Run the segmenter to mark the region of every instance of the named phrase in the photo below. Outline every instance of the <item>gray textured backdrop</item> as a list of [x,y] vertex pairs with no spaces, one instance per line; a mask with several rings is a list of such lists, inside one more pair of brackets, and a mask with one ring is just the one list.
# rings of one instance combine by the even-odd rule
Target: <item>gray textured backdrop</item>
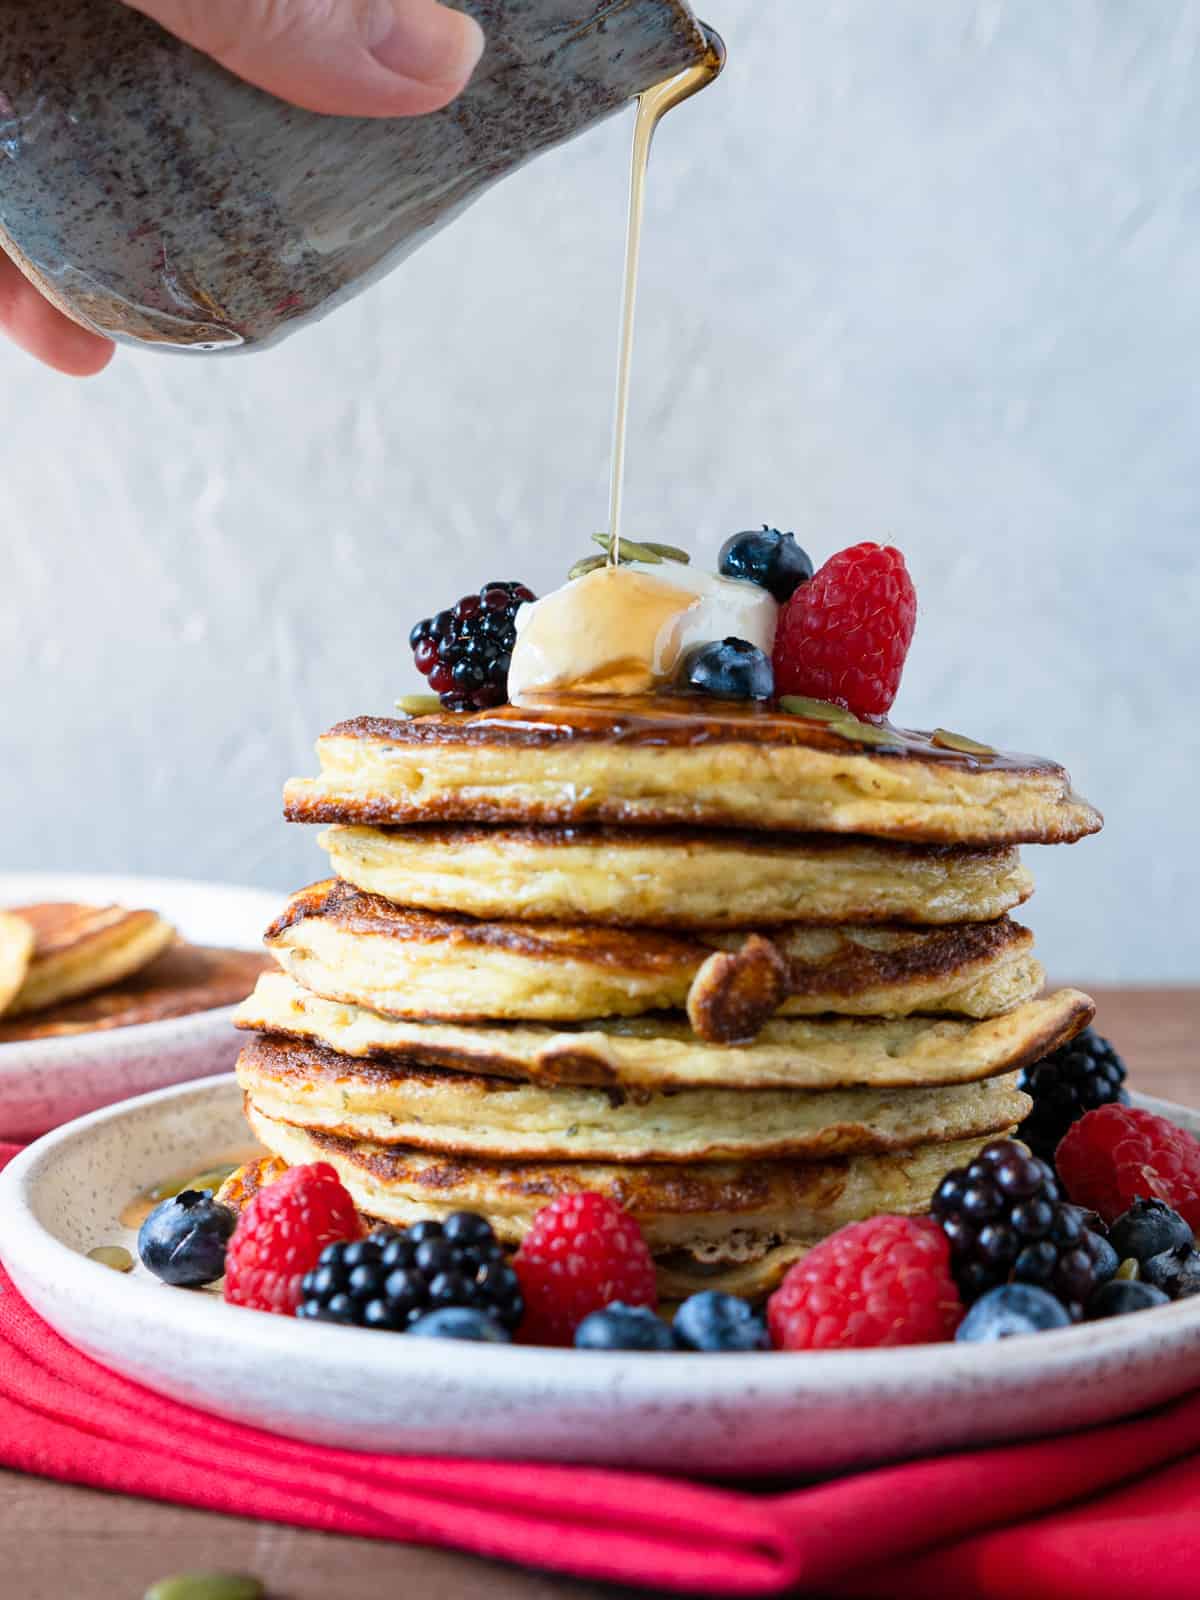
[[[894,539],[908,554],[923,608],[897,716],[1060,757],[1109,818],[1104,836],[1068,850],[1030,852],[1042,886],[1030,917],[1055,972],[1106,979],[1198,978],[1197,675],[1200,225],[1200,2],[1108,0],[713,0],[707,13],[731,46],[725,79],[661,130],[649,203],[627,503],[630,530],[711,551],[728,531],[764,520],[792,526],[817,558],[863,537]],[[495,575],[552,586],[603,519],[629,122],[623,117],[509,180],[378,289],[273,354],[223,361],[123,354],[106,377],[79,387],[1,351],[0,866],[155,871],[289,886],[318,875],[324,859],[310,838],[278,821],[281,780],[310,766],[311,738],[338,716],[382,708],[413,684],[405,638],[412,619]]]

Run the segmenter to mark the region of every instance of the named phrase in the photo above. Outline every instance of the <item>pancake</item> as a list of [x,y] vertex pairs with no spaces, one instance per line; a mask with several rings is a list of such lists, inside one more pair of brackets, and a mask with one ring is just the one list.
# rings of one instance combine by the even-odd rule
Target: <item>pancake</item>
[[0,1043],[49,1038],[113,1029],[187,1015],[241,1001],[256,978],[274,963],[260,953],[189,945],[177,942],[138,973],[98,993],[64,1002],[16,1018],[0,1017]]
[[656,1091],[687,1088],[775,1089],[906,1088],[976,1082],[1030,1065],[1077,1034],[1094,1016],[1093,1002],[1079,991],[1065,990],[1028,1002],[1002,1017],[983,1021],[917,1018],[882,1021],[841,1018],[771,1020],[750,1046],[716,1046],[698,1039],[685,1019],[668,1016],[594,1022],[576,1027],[442,1025],[384,1018],[362,1008],[321,1000],[281,973],[267,973],[235,1014],[236,1026],[320,1043],[348,1057],[376,1058],[550,1085],[573,1084]]
[[1015,849],[909,845],[827,835],[793,836],[678,828],[423,826],[401,828],[333,827],[319,837],[337,877],[408,907],[491,918],[691,928],[762,926],[794,922],[947,924],[995,919],[1027,899],[1034,886]]
[[503,1243],[518,1244],[539,1209],[561,1193],[601,1192],[636,1216],[653,1253],[687,1250],[712,1260],[752,1260],[781,1244],[812,1243],[847,1223],[879,1213],[919,1214],[927,1211],[935,1187],[949,1169],[971,1161],[987,1141],[978,1139],[921,1146],[899,1154],[835,1157],[821,1162],[753,1161],[676,1164],[531,1161],[507,1162],[431,1154],[403,1147],[351,1140],[269,1117],[248,1099],[245,1112],[256,1139],[290,1166],[319,1161],[331,1163],[362,1213],[402,1227],[421,1218],[442,1218],[459,1209],[484,1214]]
[[236,1065],[239,1083],[264,1115],[353,1139],[497,1159],[567,1159],[668,1162],[752,1157],[820,1159],[829,1154],[886,1152],[994,1133],[1020,1122],[1033,1107],[1011,1073],[980,1084],[901,1090],[788,1091],[690,1090],[651,1094],[580,1087],[545,1087],[502,1079],[344,1057],[319,1046],[263,1036],[245,1046]]
[[923,842],[984,846],[1073,841],[1101,828],[1100,814],[1072,792],[1066,770],[1041,758],[1005,755],[937,730],[933,735],[788,713],[756,702],[737,703],[677,695],[553,700],[465,714],[443,712],[404,720],[363,717],[339,724],[318,741],[319,778],[292,780],[285,789],[285,815],[293,821],[372,825],[464,821],[472,823],[674,825],[861,834]]
[[21,989],[34,947],[33,927],[25,919],[10,912],[0,911],[0,1015],[2,1015]]
[[[325,998],[361,1005],[387,1016],[457,1021],[510,1020],[572,1020],[687,1007],[693,984],[715,949],[737,951],[746,935],[698,935],[584,925],[478,921],[453,914],[412,911],[333,879],[296,893],[264,938],[279,962],[302,986]],[[722,1026],[723,987],[737,983],[738,971],[730,962],[713,964],[705,996],[689,1013],[702,1036],[724,1042],[750,1037],[777,1005],[787,1014],[904,1015],[920,1011],[987,1017],[1012,1008],[1037,993],[1044,979],[1027,930],[1007,919],[929,930],[784,927],[772,938],[777,981],[745,1028]]]
[[13,909],[13,914],[24,920],[33,932],[34,948],[23,983],[5,1013],[11,1017],[38,1010],[114,985],[147,965],[167,947],[175,937],[173,927],[151,910],[127,910],[118,906],[96,907],[71,903],[44,903]]

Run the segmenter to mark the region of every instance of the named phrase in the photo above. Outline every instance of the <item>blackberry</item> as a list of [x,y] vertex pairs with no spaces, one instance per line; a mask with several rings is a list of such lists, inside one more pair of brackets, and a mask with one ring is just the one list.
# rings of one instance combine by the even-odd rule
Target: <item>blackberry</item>
[[363,1240],[330,1244],[322,1253],[315,1268],[303,1277],[298,1317],[403,1332],[428,1313],[451,1307],[482,1311],[510,1333],[517,1327],[524,1310],[518,1279],[486,1219],[472,1213],[459,1211],[442,1222],[418,1222],[406,1230],[378,1229]]
[[1089,1111],[1111,1102],[1128,1103],[1129,1097],[1123,1086],[1126,1075],[1125,1066],[1111,1044],[1089,1027],[1072,1040],[1022,1072],[1018,1086],[1034,1099],[1034,1108],[1018,1129],[1018,1135],[1041,1159],[1053,1163],[1055,1150],[1071,1125]]
[[1097,1283],[1099,1268],[1076,1210],[1063,1202],[1051,1168],[1012,1139],[989,1143],[970,1165],[947,1173],[934,1195],[931,1210],[950,1243],[952,1269],[963,1300],[970,1304],[991,1288],[1013,1281],[1034,1284],[1057,1296],[1076,1320]]
[[447,709],[455,711],[479,710],[504,703],[507,698],[507,675],[516,638],[515,615],[520,606],[536,598],[530,589],[521,583],[494,581],[483,586],[478,593],[465,596],[452,607],[417,623],[408,636],[416,665]]

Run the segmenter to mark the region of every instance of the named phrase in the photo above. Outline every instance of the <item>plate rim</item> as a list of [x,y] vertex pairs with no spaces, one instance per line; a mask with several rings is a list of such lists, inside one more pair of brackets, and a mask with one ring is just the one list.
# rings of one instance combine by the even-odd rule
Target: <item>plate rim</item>
[[[77,1118],[32,1143],[0,1172],[0,1215],[5,1219],[0,1256],[20,1290],[20,1279],[54,1279],[56,1292],[98,1298],[133,1294],[135,1306],[170,1335],[192,1338],[223,1330],[240,1344],[253,1342],[282,1358],[301,1359],[305,1349],[383,1377],[427,1365],[435,1344],[437,1366],[451,1375],[479,1367],[481,1346],[465,1342],[385,1340],[370,1330],[307,1322],[233,1306],[206,1294],[162,1294],[162,1284],[111,1272],[70,1247],[36,1219],[31,1193],[40,1175],[64,1148],[85,1142],[97,1127],[140,1115],[178,1100],[204,1102],[238,1093],[234,1075],[223,1073],[146,1093]],[[570,1374],[588,1371],[591,1389],[609,1373],[642,1380],[652,1375],[655,1389],[698,1400],[713,1396],[713,1378],[720,1372],[722,1392],[752,1386],[758,1393],[798,1400],[801,1372],[809,1385],[836,1385],[849,1398],[895,1382],[902,1369],[915,1383],[947,1378],[947,1360],[952,1357],[956,1376],[979,1379],[995,1368],[1006,1382],[1053,1380],[1055,1368],[1072,1371],[1086,1355],[1117,1355],[1129,1348],[1129,1318],[1115,1318],[989,1343],[943,1343],[865,1350],[722,1353],[717,1367],[704,1352],[607,1352],[527,1345],[485,1345],[488,1361],[500,1363],[497,1376],[565,1387]],[[1140,1313],[1136,1326],[1166,1329],[1200,1331],[1200,1296]],[[1179,1113],[1200,1121],[1200,1112],[1156,1097],[1135,1095],[1135,1103],[1164,1115]]]

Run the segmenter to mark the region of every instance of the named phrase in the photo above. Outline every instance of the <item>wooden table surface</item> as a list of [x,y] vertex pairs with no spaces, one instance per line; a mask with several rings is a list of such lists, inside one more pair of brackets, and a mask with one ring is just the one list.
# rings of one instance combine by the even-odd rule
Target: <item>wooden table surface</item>
[[[634,1592],[506,1567],[455,1553],[341,1538],[154,1504],[0,1472],[0,1593],[24,1600],[135,1600],[155,1578],[183,1570],[215,1567],[258,1574],[273,1600],[379,1600],[382,1596],[419,1600],[609,1600]],[[1200,988],[1092,990],[1099,1002],[1098,1027],[1113,1040],[1129,1064],[1133,1084],[1145,1092],[1200,1105]]]

